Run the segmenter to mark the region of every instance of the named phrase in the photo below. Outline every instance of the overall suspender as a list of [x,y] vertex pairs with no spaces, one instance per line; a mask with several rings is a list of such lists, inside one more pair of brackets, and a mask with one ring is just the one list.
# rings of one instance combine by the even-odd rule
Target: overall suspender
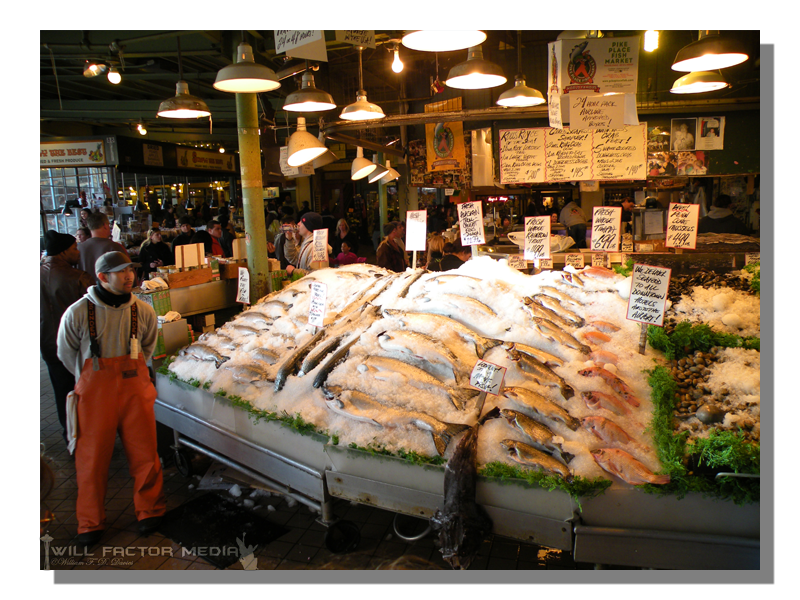
[[[94,371],[99,371],[99,367],[100,349],[97,337],[96,314],[95,304],[87,299],[88,322],[89,326],[90,342],[90,348]],[[130,306],[131,314],[131,339],[136,338],[138,331],[138,318],[136,301]]]

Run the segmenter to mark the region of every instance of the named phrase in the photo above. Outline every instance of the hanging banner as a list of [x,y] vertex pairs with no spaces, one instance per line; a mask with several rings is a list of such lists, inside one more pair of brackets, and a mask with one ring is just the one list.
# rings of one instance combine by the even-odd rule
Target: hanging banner
[[548,77],[548,108],[549,124],[551,128],[561,129],[563,126],[561,104],[562,84],[561,79],[560,58],[556,51],[555,44],[549,44],[548,49],[550,60],[550,67]]
[[320,30],[274,30],[274,34],[276,53],[279,54],[286,53],[287,56],[312,60],[317,60],[327,62],[327,52],[324,31]]
[[376,49],[375,34],[374,30],[335,30],[335,37],[336,41],[366,48]]
[[545,182],[545,138],[543,129],[514,129],[499,131],[500,184],[507,184],[541,182]]
[[101,166],[107,164],[104,142],[100,140],[85,141],[40,142],[40,167],[50,167],[67,166],[71,167],[82,166]]
[[428,172],[462,169],[466,166],[463,130],[463,123],[459,121],[426,124],[426,132],[427,168]]

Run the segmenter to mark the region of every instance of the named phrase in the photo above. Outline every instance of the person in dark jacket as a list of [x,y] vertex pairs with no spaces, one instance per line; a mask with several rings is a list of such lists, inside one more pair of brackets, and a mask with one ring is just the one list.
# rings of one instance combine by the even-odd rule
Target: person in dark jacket
[[399,223],[395,221],[384,224],[384,233],[386,237],[379,245],[376,253],[377,263],[380,267],[397,272],[404,272],[407,266],[406,254],[397,241],[400,235]]
[[346,241],[350,249],[354,253],[358,254],[358,237],[355,231],[351,231],[346,219],[343,218],[338,220],[335,231],[329,238],[329,242],[332,248],[332,254],[335,258],[341,251],[342,243]]
[[717,198],[707,216],[700,219],[698,223],[698,233],[722,233],[748,235],[749,231],[745,225],[741,220],[734,216],[730,207],[732,200],[727,194],[721,194]]
[[174,238],[172,248],[174,255],[175,250],[178,246],[190,244],[195,231],[191,226],[191,219],[185,216],[180,218],[180,227],[181,233]]
[[428,241],[428,260],[426,266],[427,270],[432,271],[441,271],[441,261],[443,257],[443,253],[445,241],[443,236],[439,234],[433,234]]
[[158,267],[166,266],[175,264],[173,253],[168,244],[162,241],[162,236],[159,228],[153,228],[148,231],[148,239],[143,242],[140,248],[139,257],[139,262],[141,266],[140,274],[142,279],[148,279],[151,272],[157,271]]
[[206,256],[211,255],[213,250],[213,243],[214,239],[211,235],[207,230],[200,230],[195,232],[190,241],[191,244],[201,243],[204,244],[204,252]]
[[449,252],[446,252],[440,262],[441,270],[445,271],[459,268],[462,265],[471,258],[471,249],[469,246],[465,247],[463,246],[460,238],[456,238]]
[[53,387],[58,418],[63,430],[63,435],[66,442],[66,397],[75,386],[75,379],[71,371],[64,366],[57,356],[57,336],[61,317],[69,306],[80,299],[94,283],[92,276],[81,270],[74,267],[79,263],[80,252],[74,236],[50,230],[45,235],[47,255],[40,266],[40,351],[47,368],[51,383]]
[[296,224],[293,216],[289,215],[285,215],[281,220],[281,229],[277,235],[276,233],[274,244],[275,252],[275,256],[280,262],[280,269],[285,270],[290,263],[285,253],[284,249],[287,235],[293,237],[296,233]]

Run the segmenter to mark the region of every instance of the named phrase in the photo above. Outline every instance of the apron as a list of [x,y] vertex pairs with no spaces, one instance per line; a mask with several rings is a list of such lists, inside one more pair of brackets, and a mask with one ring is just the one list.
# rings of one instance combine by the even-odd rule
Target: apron
[[96,336],[95,305],[87,300],[92,357],[85,360],[75,391],[78,398],[76,406],[78,435],[76,444],[75,461],[78,489],[76,512],[79,534],[106,528],[104,503],[107,490],[109,469],[117,433],[119,433],[127,458],[130,475],[134,478],[133,499],[137,520],[163,515],[166,511],[161,464],[157,451],[154,406],[156,395],[143,354],[139,353],[135,338],[137,333],[137,317],[136,304],[131,305],[131,318],[132,354],[102,359]]

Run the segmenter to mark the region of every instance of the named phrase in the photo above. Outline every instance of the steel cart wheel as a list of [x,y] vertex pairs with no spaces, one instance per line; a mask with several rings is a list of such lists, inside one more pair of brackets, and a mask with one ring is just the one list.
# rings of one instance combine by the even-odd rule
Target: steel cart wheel
[[353,523],[349,521],[338,521],[329,527],[325,535],[325,544],[328,550],[335,554],[344,554],[354,551],[357,547],[360,541],[360,532],[357,526]]
[[177,448],[174,452],[174,459],[177,471],[183,476],[187,478],[192,476],[193,472],[191,460],[187,452]]

